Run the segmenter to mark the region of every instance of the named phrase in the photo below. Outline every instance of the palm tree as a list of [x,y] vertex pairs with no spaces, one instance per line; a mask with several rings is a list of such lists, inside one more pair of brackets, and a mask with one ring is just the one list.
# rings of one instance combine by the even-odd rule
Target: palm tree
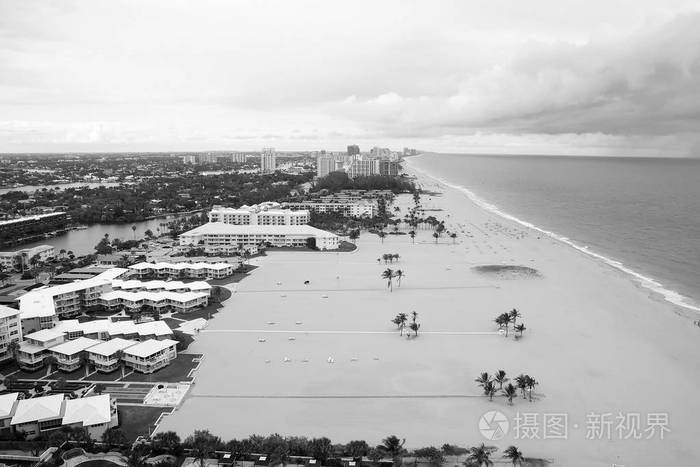
[[384,240],[384,239],[386,235],[387,234],[383,231],[379,231],[377,235],[380,237],[382,244]]
[[82,354],[81,354],[79,358],[79,365],[85,367],[85,375],[86,379],[89,373],[89,367],[90,361],[87,356],[88,355]]
[[388,268],[384,271],[383,271],[381,276],[382,278],[387,280],[387,286],[393,293],[393,281],[394,273],[392,269]]
[[349,232],[349,239],[353,241],[353,245],[354,244],[356,243],[356,239],[359,238],[360,234],[360,230],[359,229],[355,229]]
[[16,361],[17,359],[18,354],[20,346],[19,342],[16,340],[12,340],[8,345],[7,352],[9,352],[13,359]]
[[513,308],[509,313],[509,315],[513,324],[515,325],[517,321],[517,317],[518,318],[522,316],[520,312],[517,309]]
[[490,401],[492,401],[495,394],[497,390],[493,381],[488,381],[483,387],[485,395],[489,396]]
[[409,231],[409,235],[411,238],[413,243],[415,243],[415,239],[416,233],[414,230],[410,230],[412,231]]
[[503,313],[497,317],[494,321],[497,325],[498,324],[501,329],[505,328],[506,334],[505,334],[507,338],[508,335],[509,325],[511,321],[511,318],[509,313]]
[[486,372],[482,372],[479,377],[475,379],[475,382],[477,382],[479,386],[483,388],[486,384],[487,383],[491,381],[491,379],[490,375]]
[[132,225],[131,227],[133,234],[133,238],[135,241],[135,233],[137,228],[136,225]]
[[519,337],[522,337],[522,333],[526,330],[526,327],[523,322],[514,326],[514,331],[518,332],[519,333]]
[[45,357],[43,361],[44,364],[48,366],[47,376],[48,375],[52,374],[53,367],[57,362],[57,358],[52,355],[48,355],[50,356]]
[[397,279],[397,283],[400,288],[401,285],[401,280],[404,275],[403,271],[399,269],[395,271],[394,275]]
[[499,390],[503,388],[503,384],[509,381],[509,378],[506,377],[506,372],[503,370],[497,370],[497,371],[494,376],[494,381],[498,383],[499,383]]
[[125,375],[125,371],[124,354],[123,350],[117,350],[117,352],[115,352],[115,356],[118,360],[121,372],[121,378],[123,379]]
[[392,435],[382,440],[382,444],[380,447],[390,455],[391,455],[392,459],[396,459],[405,451],[403,447],[405,443],[405,439],[400,439],[394,435]]
[[521,390],[523,398],[526,398],[527,378],[526,375],[521,374],[514,379],[514,380],[516,384],[517,388]]
[[510,446],[504,450],[504,457],[510,460],[514,466],[520,464],[518,465],[522,465],[524,458],[522,452],[518,450],[518,448],[514,446]]
[[456,242],[456,240],[457,234],[453,232],[453,233],[450,234],[450,236],[453,240],[453,244],[457,243]]
[[438,241],[439,235],[437,232],[433,232],[432,236],[435,238],[435,242],[437,245]]
[[414,321],[411,323],[410,323],[409,327],[413,332],[414,330],[414,335],[416,338],[418,334],[418,330],[420,329],[420,324]]
[[502,392],[504,396],[508,399],[509,405],[513,405],[513,399],[517,394],[517,388],[510,383],[509,382],[503,390],[502,388]]
[[75,255],[73,251],[71,250],[70,249],[67,253],[68,256],[70,260],[73,260],[75,257]]
[[392,255],[392,259],[398,262],[399,258],[400,258],[399,254],[395,253],[393,254]]
[[470,466],[476,465],[480,467],[484,466],[488,467],[493,465],[493,463],[490,459],[491,454],[497,449],[493,447],[487,447],[482,443],[480,446],[470,447],[468,451],[468,455],[464,464],[466,466]]
[[412,317],[412,321],[415,322],[417,318],[418,314],[416,311],[412,311],[411,315]]
[[526,382],[525,384],[528,391],[528,396],[530,403],[532,400],[532,393],[534,389],[534,386],[538,385],[539,383],[533,378],[528,375],[525,375]]

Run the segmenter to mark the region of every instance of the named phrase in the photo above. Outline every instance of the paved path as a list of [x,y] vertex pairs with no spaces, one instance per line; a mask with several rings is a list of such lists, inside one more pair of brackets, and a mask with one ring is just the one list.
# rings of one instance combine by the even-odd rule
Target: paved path
[[435,394],[413,395],[227,395],[205,394],[194,394],[189,397],[191,398],[222,399],[445,399],[468,398],[483,398],[488,396],[483,395],[455,394]]
[[[258,334],[263,333],[300,334],[342,334],[353,335],[392,334],[397,334],[399,331],[373,331],[319,330],[286,330],[264,329],[220,329],[216,330],[204,329],[199,333],[254,333]],[[500,336],[500,333],[496,331],[427,331],[419,333],[422,335],[496,335]]]

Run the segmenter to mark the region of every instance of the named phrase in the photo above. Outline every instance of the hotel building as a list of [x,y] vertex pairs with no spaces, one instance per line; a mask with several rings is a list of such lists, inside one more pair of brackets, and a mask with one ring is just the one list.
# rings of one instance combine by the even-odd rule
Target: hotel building
[[202,245],[206,246],[229,245],[237,245],[241,247],[252,244],[266,244],[276,247],[307,247],[307,240],[311,238],[315,241],[316,247],[322,250],[333,250],[339,248],[339,236],[307,225],[235,225],[218,222],[210,222],[180,235],[180,245]]
[[309,211],[294,211],[283,209],[279,203],[273,202],[266,202],[250,206],[245,205],[238,208],[230,208],[219,206],[214,206],[209,214],[209,221],[237,225],[300,225],[307,224],[310,219]]
[[318,213],[326,213],[335,212],[347,217],[374,217],[377,210],[376,203],[370,202],[365,200],[359,201],[313,201],[291,202],[283,203],[283,207],[291,209],[298,209]]
[[[221,279],[231,276],[235,270],[234,266],[228,263],[166,263],[165,262],[153,263],[142,262],[128,267],[130,274],[141,278],[154,276],[160,278],[202,278]],[[180,245],[197,245],[198,241],[194,243],[183,243],[181,235]]]

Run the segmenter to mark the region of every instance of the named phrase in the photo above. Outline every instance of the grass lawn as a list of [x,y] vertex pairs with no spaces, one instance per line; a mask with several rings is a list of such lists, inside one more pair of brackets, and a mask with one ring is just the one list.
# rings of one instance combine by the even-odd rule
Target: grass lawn
[[139,435],[145,436],[149,436],[149,430],[153,432],[154,424],[162,412],[170,413],[173,409],[166,409],[157,407],[139,406],[118,406],[119,425],[121,430],[130,442],[134,441]]
[[215,315],[222,306],[222,304],[218,302],[211,302],[203,308],[193,311],[185,313],[176,313],[172,315],[173,317],[186,320],[192,320],[198,318],[203,318],[208,320]]
[[166,367],[151,374],[144,374],[135,372],[125,378],[123,381],[128,382],[169,382],[192,381],[187,375],[193,368],[197,366],[198,362],[192,361],[196,358],[201,357],[201,354],[181,354]]
[[47,375],[47,368],[42,368],[34,372],[30,372],[23,370],[21,370],[13,375],[15,377],[18,379],[26,379],[37,380]]
[[0,366],[0,373],[3,375],[7,375],[14,372],[19,370],[19,368],[15,360],[8,360],[1,365]]
[[211,285],[225,285],[239,282],[246,278],[252,271],[259,266],[247,265],[243,265],[242,268],[234,272],[232,276],[222,279],[216,279],[208,281]]
[[[121,369],[117,369],[109,373],[96,372],[96,373],[90,375],[85,381],[115,381],[121,377]],[[129,372],[125,369],[125,373]]]
[[183,323],[174,319],[170,318],[164,318],[160,320],[164,322],[172,329],[176,329]]

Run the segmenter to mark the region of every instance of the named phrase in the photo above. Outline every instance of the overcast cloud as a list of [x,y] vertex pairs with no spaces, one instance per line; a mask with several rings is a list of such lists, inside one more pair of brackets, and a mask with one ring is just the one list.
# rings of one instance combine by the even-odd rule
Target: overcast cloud
[[700,2],[696,1],[456,1],[339,2],[329,1],[119,1],[45,2],[21,0],[0,0],[0,151],[255,149],[268,144],[281,149],[343,149],[347,144],[401,146],[457,152],[700,156]]

